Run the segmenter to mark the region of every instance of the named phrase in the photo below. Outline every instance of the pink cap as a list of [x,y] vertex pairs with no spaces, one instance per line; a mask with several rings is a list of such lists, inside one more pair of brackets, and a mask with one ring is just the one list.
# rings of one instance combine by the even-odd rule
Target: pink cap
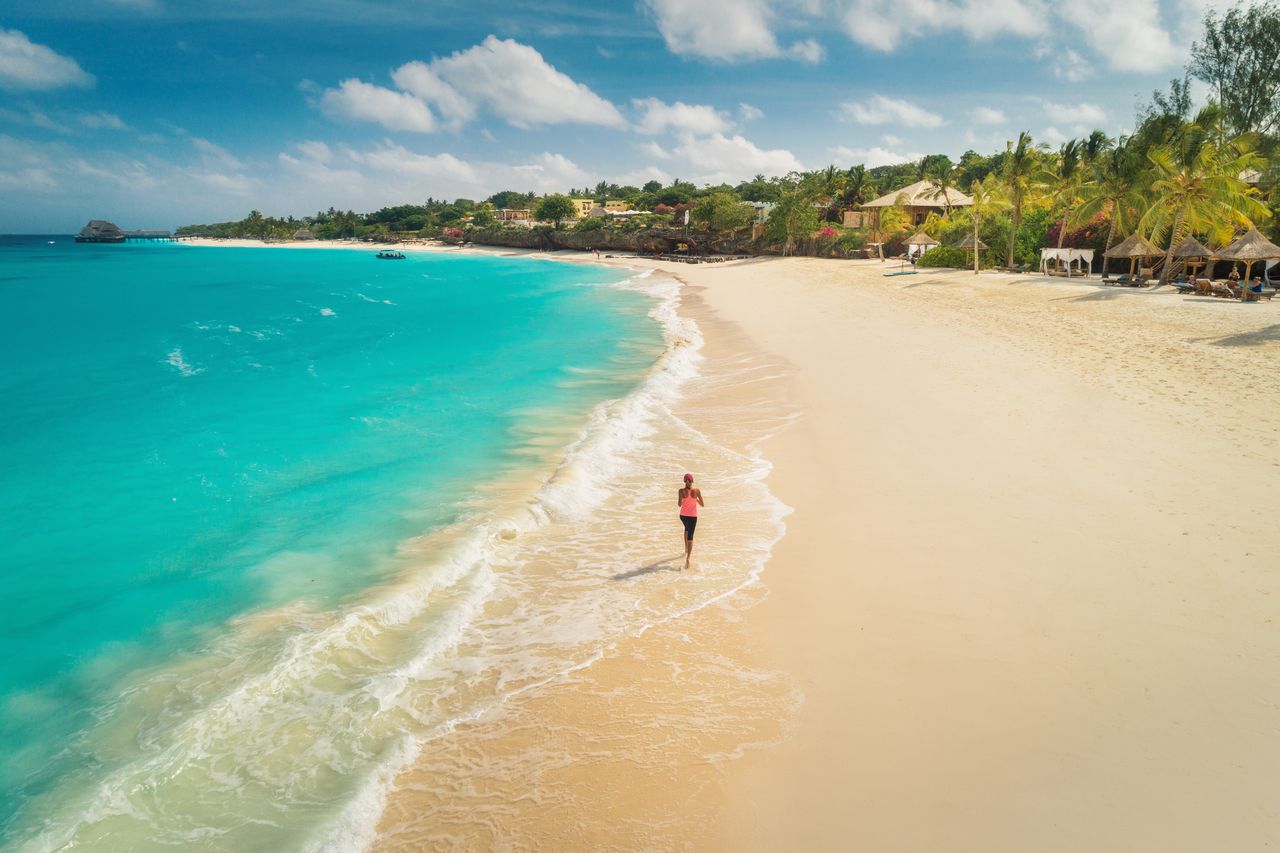
[[685,482],[691,482],[695,479],[691,473],[686,473],[683,478]]

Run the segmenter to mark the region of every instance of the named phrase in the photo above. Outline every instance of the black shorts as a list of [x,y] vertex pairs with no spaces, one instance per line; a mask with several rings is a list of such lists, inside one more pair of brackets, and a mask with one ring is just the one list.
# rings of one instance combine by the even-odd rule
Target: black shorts
[[691,541],[694,537],[694,533],[698,519],[696,516],[689,516],[681,515],[679,517],[685,528],[685,538]]

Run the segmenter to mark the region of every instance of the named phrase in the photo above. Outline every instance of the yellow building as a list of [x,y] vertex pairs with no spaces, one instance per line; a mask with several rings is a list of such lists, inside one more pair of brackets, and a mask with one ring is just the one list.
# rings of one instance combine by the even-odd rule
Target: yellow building
[[574,216],[579,219],[585,217],[593,208],[597,206],[594,199],[582,198],[570,198],[575,208]]
[[627,202],[624,200],[606,200],[603,207],[606,212],[621,212],[629,209]]

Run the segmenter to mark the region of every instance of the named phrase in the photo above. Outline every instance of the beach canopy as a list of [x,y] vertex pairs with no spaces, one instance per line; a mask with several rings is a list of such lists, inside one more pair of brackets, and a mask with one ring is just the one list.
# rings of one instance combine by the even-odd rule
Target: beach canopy
[[1255,227],[1251,226],[1245,234],[1227,246],[1215,253],[1215,257],[1225,260],[1233,260],[1251,262],[1261,260],[1267,260],[1280,259],[1280,247],[1266,239]]
[[1093,249],[1068,248],[1043,248],[1041,252],[1041,272],[1047,274],[1049,261],[1054,260],[1063,262],[1066,266],[1068,278],[1071,274],[1071,264],[1078,261],[1084,265],[1086,276],[1088,270],[1091,266],[1095,252]]
[[913,256],[922,254],[927,251],[940,245],[940,243],[921,229],[904,243],[907,249],[908,256]]
[[1132,258],[1157,257],[1164,254],[1160,249],[1138,233],[1135,233],[1128,238],[1105,252],[1105,258]]
[[1207,258],[1212,256],[1213,252],[1206,247],[1192,236],[1188,236],[1176,246],[1173,251],[1173,257],[1178,259]]
[[[1244,261],[1246,265],[1245,278],[1246,283],[1250,280],[1253,263],[1260,261],[1266,262],[1280,259],[1280,247],[1265,238],[1252,225],[1245,234],[1216,253],[1214,257],[1225,260]],[[1242,289],[1241,299],[1250,299],[1247,286]],[[1264,264],[1264,271],[1272,265],[1268,263]]]
[[[971,234],[967,234],[962,240],[954,245],[954,248],[966,250],[973,250],[975,247],[975,237]],[[985,250],[989,248],[984,242],[979,239],[976,242],[976,247],[980,250]]]
[[883,196],[862,205],[863,208],[880,208],[893,206],[939,208],[965,206],[971,206],[973,202],[972,198],[950,188],[944,192],[940,191],[937,184],[928,180],[922,180],[901,189],[895,190]]

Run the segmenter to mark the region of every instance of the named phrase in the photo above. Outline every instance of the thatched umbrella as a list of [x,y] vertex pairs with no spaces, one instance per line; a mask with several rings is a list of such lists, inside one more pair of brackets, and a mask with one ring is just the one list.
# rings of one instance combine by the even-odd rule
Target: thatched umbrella
[[[927,251],[940,245],[939,242],[921,230],[908,239],[904,244],[906,247],[916,246],[919,250],[914,254],[922,254]],[[913,254],[908,247],[908,256]]]
[[1136,232],[1130,237],[1103,253],[1105,258],[1127,258],[1131,259],[1130,276],[1134,275],[1136,265],[1138,260],[1144,258],[1159,257],[1163,255],[1162,251],[1148,240]]
[[988,249],[987,245],[979,239],[975,239],[974,234],[967,234],[964,238],[953,246],[966,251],[978,251]]
[[1224,248],[1217,252],[1215,256],[1220,259],[1246,262],[1245,284],[1242,290],[1242,299],[1247,297],[1243,295],[1248,292],[1251,269],[1254,262],[1280,259],[1280,248],[1260,234],[1252,225],[1245,234]]
[[1189,235],[1175,247],[1172,253],[1173,258],[1186,261],[1186,267],[1197,267],[1203,265],[1206,259],[1212,256],[1213,252],[1206,247],[1192,236]]

